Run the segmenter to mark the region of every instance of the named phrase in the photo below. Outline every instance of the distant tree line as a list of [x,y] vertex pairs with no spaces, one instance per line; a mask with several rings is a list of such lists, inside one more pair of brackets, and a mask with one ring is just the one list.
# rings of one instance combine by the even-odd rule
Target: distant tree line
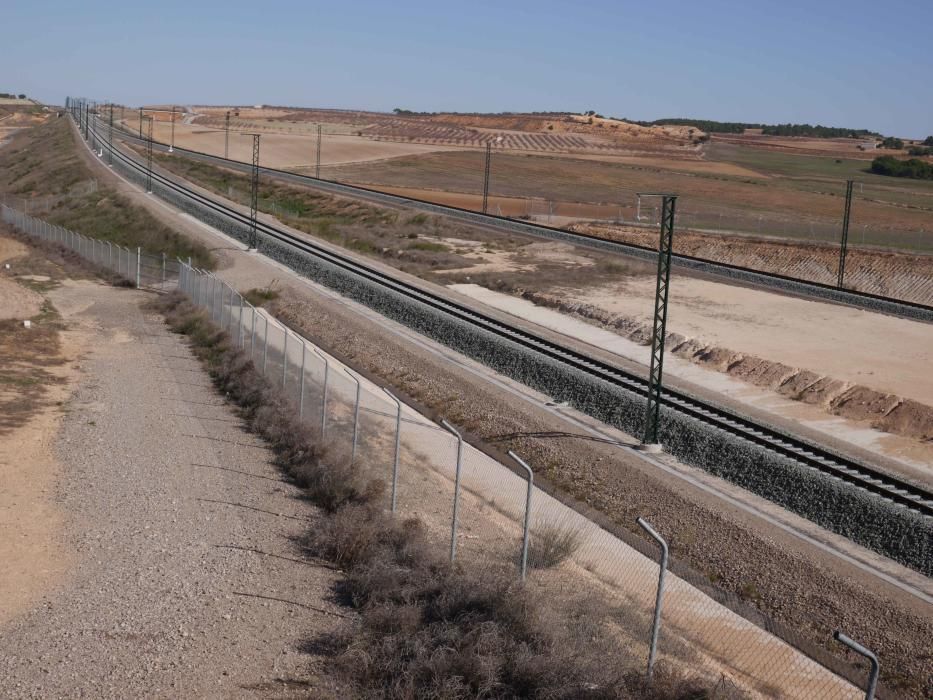
[[742,133],[747,129],[761,129],[763,134],[782,136],[799,136],[821,138],[862,138],[880,136],[880,134],[864,129],[854,129],[805,124],[786,124],[770,125],[758,123],[734,122],[725,122],[713,120],[678,118],[667,118],[651,121],[623,120],[643,126],[686,126],[693,127],[708,133]]
[[0,93],[0,98],[5,99],[26,99],[26,95],[24,94]]
[[908,149],[908,154],[911,156],[917,156],[921,157],[926,156],[933,156],[933,147],[913,146]]
[[799,124],[781,124],[772,126],[766,125],[762,127],[762,134],[784,136],[799,136],[821,138],[861,138],[881,136],[876,132],[864,129],[856,129],[833,127],[826,127],[821,125]]
[[891,156],[879,156],[872,161],[871,172],[881,175],[926,180],[933,180],[933,164],[927,163],[916,158],[905,160],[900,160]]
[[879,146],[882,148],[896,150],[900,150],[904,148],[904,142],[900,139],[893,137],[885,137]]
[[933,147],[933,136],[929,136],[924,140],[923,145]]

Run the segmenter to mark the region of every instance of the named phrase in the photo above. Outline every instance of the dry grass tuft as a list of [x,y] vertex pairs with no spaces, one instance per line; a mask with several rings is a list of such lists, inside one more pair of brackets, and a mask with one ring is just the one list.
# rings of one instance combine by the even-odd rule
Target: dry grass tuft
[[556,567],[573,555],[579,548],[582,542],[581,535],[578,530],[556,525],[546,525],[539,528],[533,528],[530,533],[528,559],[529,566],[542,569]]

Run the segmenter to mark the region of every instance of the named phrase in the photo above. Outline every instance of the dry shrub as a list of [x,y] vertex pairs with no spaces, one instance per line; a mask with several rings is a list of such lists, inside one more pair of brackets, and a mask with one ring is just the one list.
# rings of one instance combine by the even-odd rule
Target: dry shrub
[[575,553],[579,548],[582,542],[581,533],[576,529],[551,524],[532,529],[529,542],[528,564],[533,568],[551,568],[559,565]]
[[[688,700],[719,696],[660,667],[655,683],[646,685],[642,676],[624,673],[627,660],[612,629],[612,615],[601,599],[554,600],[517,580],[514,568],[460,568],[433,550],[421,521],[398,519],[373,505],[381,484],[367,478],[363,469],[352,465],[344,452],[321,444],[316,431],[298,422],[294,410],[216,326],[180,293],[159,298],[152,306],[165,314],[172,328],[189,336],[196,353],[203,359],[219,388],[238,405],[251,428],[273,446],[278,463],[308,490],[310,498],[331,513],[305,536],[309,551],[342,567],[346,576],[340,587],[344,600],[360,613],[358,622],[310,643],[308,648],[332,658],[334,668],[361,697],[458,699],[465,698],[651,698],[655,700]],[[576,547],[576,533],[555,528],[537,533],[540,561],[562,562]],[[621,655],[619,663],[606,662]]]
[[302,486],[306,488],[311,499],[330,513],[346,504],[367,502],[381,495],[383,483],[368,477],[363,467],[351,464],[348,454],[338,448],[323,445],[316,430],[299,421],[294,409],[255,367],[248,355],[232,344],[228,334],[213,323],[205,311],[196,306],[182,293],[174,292],[153,302],[150,307],[161,312],[172,329],[187,336],[196,355],[204,362],[218,387],[228,399],[238,405],[251,430],[264,438],[275,452],[277,463]]

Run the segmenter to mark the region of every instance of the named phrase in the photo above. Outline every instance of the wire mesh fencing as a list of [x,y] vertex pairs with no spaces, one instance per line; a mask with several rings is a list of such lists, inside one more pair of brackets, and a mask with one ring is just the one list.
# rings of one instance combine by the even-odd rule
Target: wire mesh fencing
[[436,536],[438,550],[464,566],[508,568],[557,602],[587,594],[587,604],[608,614],[621,653],[614,662],[641,672],[662,659],[712,683],[723,683],[750,697],[862,698],[863,678],[851,678],[852,670],[824,652],[773,634],[774,626],[738,612],[737,601],[714,593],[662,556],[663,532],[656,546],[609,531],[534,483],[534,467],[512,453],[505,464],[463,441],[455,425],[434,422],[252,304],[218,276],[176,260],[163,284],[161,258],[84,237],[4,207],[2,220],[42,240],[55,242],[141,286],[176,286],[230,335],[272,385],[279,387],[301,422],[319,432],[335,459],[349,460],[385,484],[384,506],[401,516],[419,518]]
[[0,206],[2,220],[21,232],[48,243],[61,245],[93,263],[107,269],[126,280],[137,288],[148,288],[166,290],[174,288],[177,284],[182,262],[168,258],[165,254],[157,255],[143,252],[139,247],[132,249],[80,234],[24,213],[4,204]]
[[626,659],[637,669],[649,655],[656,602],[662,602],[656,657],[684,666],[713,682],[724,679],[748,695],[811,698],[856,698],[861,692],[854,685],[804,653],[733,611],[678,575],[668,574],[659,598],[659,555],[632,546],[534,485],[513,456],[515,471],[461,440],[454,425],[434,423],[403,402],[245,300],[235,289],[213,274],[183,265],[179,286],[221,326],[274,386],[279,386],[302,422],[319,431],[334,453],[359,465],[386,485],[384,506],[402,516],[420,518],[437,534],[447,556],[468,566],[505,565],[557,598],[589,589],[609,608]]

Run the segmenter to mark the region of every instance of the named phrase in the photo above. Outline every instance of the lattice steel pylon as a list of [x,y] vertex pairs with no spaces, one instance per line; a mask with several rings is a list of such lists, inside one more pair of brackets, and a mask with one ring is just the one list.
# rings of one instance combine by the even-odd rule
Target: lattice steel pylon
[[176,106],[173,104],[171,114],[171,135],[169,151],[170,153],[174,151],[174,144],[175,124]]
[[840,255],[838,268],[837,287],[842,288],[844,284],[845,267],[847,252],[847,243],[849,228],[852,198],[854,180],[847,180],[842,231],[840,243]]
[[316,162],[315,175],[316,179],[320,179],[321,156],[322,140],[322,125],[318,123],[317,128],[316,157]]
[[150,115],[148,118],[147,143],[147,192],[152,194],[153,142],[153,124],[154,118]]
[[663,365],[673,239],[677,195],[660,195],[663,199],[660,232],[655,301],[653,319],[649,380],[645,425],[642,444],[646,446],[656,446],[658,442],[658,432],[663,373]]
[[253,137],[251,182],[250,221],[249,248],[253,250],[258,250],[257,216],[258,204],[259,162],[260,134],[256,133],[244,135]]
[[113,148],[112,143],[113,135],[114,113],[114,107],[112,101],[109,106],[109,120],[108,143],[108,165],[112,167],[113,161]]
[[227,159],[229,158],[229,135],[230,115],[230,111],[228,110],[225,115],[225,127],[224,158]]
[[482,208],[482,213],[486,214],[488,210],[488,204],[489,184],[491,160],[491,142],[487,142],[486,147],[485,162],[484,179]]

